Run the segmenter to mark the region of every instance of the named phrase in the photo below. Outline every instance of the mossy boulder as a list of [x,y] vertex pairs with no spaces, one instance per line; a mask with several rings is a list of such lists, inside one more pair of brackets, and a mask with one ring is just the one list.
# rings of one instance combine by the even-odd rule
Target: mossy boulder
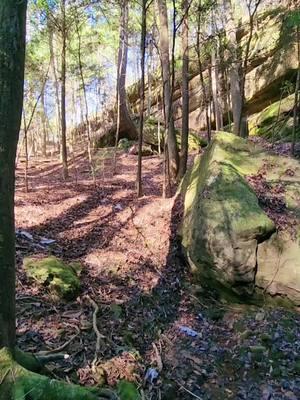
[[239,159],[239,154],[249,153],[246,142],[229,133],[219,133],[211,144],[202,158],[197,160],[191,172],[185,195],[185,209],[182,230],[182,243],[190,263],[195,273],[209,280],[213,279],[223,286],[231,289],[237,293],[249,295],[253,293],[256,270],[256,254],[257,242],[263,240],[276,230],[274,224],[267,216],[260,207],[256,196],[243,177],[241,170],[247,170],[247,164]]
[[[163,142],[165,133],[165,129],[164,124],[157,125],[159,124],[158,120],[152,117],[150,117],[145,121],[143,135],[145,143],[158,148],[159,143],[158,136],[159,131],[160,133],[160,140],[161,148],[163,151]],[[190,130],[189,135],[189,141],[188,139],[189,146],[189,150],[193,151],[194,150],[198,150],[202,147],[207,147],[207,141],[195,132]],[[181,134],[179,129],[176,129],[176,136],[179,150],[181,146]]]
[[[260,112],[253,115],[249,118],[249,125],[250,135],[257,136],[261,136],[267,139],[270,139],[275,142],[276,141],[287,142],[292,140],[293,134],[293,117],[294,97],[294,93],[280,100],[275,102],[264,109]],[[296,132],[298,140],[300,136],[300,131],[298,128]]]
[[82,269],[80,263],[73,263],[67,264],[55,257],[50,257],[41,259],[28,258],[24,259],[24,269],[28,278],[32,279],[41,286],[46,287],[54,294],[60,298],[63,298],[69,300],[76,298],[80,291],[80,283],[79,276]]
[[124,139],[120,139],[118,143],[118,149],[128,151],[134,143],[134,141],[132,141],[126,138],[122,138]]
[[[266,154],[263,150],[229,133],[219,132],[202,157],[196,159],[192,168],[187,174],[181,186],[184,197],[184,215],[181,231],[183,248],[196,278],[209,284],[225,293],[230,292],[249,299],[260,299],[261,290],[272,295],[285,296],[294,303],[300,304],[300,252],[299,241],[291,238],[284,240],[280,256],[275,249],[281,239],[278,236],[274,222],[270,219],[260,205],[257,196],[246,180],[246,176],[256,174],[268,161],[273,168],[267,169],[266,178],[273,182],[279,181],[289,187],[289,197],[293,199],[293,212],[300,207],[299,198],[293,188],[298,188],[299,166],[294,160]],[[291,176],[284,172],[291,169],[295,172]],[[282,260],[278,271],[278,258]]]
[[[195,132],[194,131],[190,131],[189,134],[188,142],[188,146],[190,151],[196,151],[207,146],[208,144],[207,140],[202,137]],[[181,146],[181,135],[179,131],[176,132],[177,142],[180,150]]]
[[286,297],[294,304],[300,305],[300,250],[299,241],[291,239],[290,234],[281,232],[275,234],[268,240],[258,246],[257,258],[258,266],[259,266],[256,277],[256,285],[264,290],[264,292],[274,296],[279,296]]
[[[153,156],[153,152],[150,146],[144,145],[142,145],[141,153],[143,157]],[[135,144],[131,146],[128,152],[130,155],[134,155],[138,156],[139,152],[139,148],[138,144]]]

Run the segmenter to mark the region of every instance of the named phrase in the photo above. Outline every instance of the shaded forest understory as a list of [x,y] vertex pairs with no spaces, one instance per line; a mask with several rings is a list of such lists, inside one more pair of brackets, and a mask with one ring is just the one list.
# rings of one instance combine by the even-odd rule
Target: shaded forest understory
[[[70,179],[65,183],[61,178],[60,162],[43,159],[30,163],[29,174],[30,193],[24,194],[23,162],[17,168],[16,227],[24,233],[17,235],[17,324],[18,346],[23,350],[35,353],[42,351],[69,353],[70,358],[50,365],[51,374],[85,385],[107,384],[113,387],[122,380],[135,382],[144,399],[278,399],[295,400],[300,397],[300,315],[294,312],[272,307],[259,308],[252,306],[230,304],[219,300],[215,293],[192,283],[176,234],[183,210],[181,198],[162,199],[161,195],[163,161],[158,155],[145,158],[143,180],[144,196],[137,200],[135,191],[136,157],[120,151],[116,176],[112,176],[109,158],[102,164],[96,186],[92,182],[86,156],[79,152],[70,167]],[[51,254],[68,262],[78,261],[83,264],[81,292],[75,301],[62,302],[49,294],[47,287],[40,287],[27,279],[22,268],[23,257],[43,257]],[[41,236],[56,241],[50,245],[40,245]],[[98,352],[96,348],[99,333],[101,337]],[[101,150],[95,156],[101,159]]]

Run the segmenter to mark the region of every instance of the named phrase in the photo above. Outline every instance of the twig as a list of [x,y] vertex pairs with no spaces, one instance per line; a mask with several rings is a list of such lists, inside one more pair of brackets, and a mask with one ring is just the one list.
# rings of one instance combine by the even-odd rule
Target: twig
[[99,400],[103,399],[103,400],[107,399],[108,400],[120,400],[119,396],[115,393],[109,389],[98,389],[95,393],[100,396]]
[[190,391],[177,381],[175,379],[175,381],[180,387],[182,389],[193,397],[200,400],[204,400],[203,399],[192,392]]
[[70,357],[66,354],[46,354],[48,355],[40,354],[35,354],[34,356],[41,366],[44,366],[51,362],[55,362],[60,360],[64,360]]
[[97,360],[97,355],[100,351],[101,345],[104,345],[104,340],[105,340],[113,347],[117,347],[113,340],[108,337],[101,334],[98,328],[97,323],[97,318],[99,310],[99,307],[95,301],[88,295],[86,297],[92,305],[94,309],[93,318],[93,328],[96,334],[97,339],[96,344],[95,357],[93,361],[93,364],[95,364]]
[[161,334],[161,337],[166,341],[168,345],[172,347],[173,345],[172,341],[164,334]]
[[60,353],[62,351],[77,337],[78,337],[79,333],[73,335],[68,341],[59,347],[51,350],[39,352],[37,356],[44,356],[56,353]]
[[103,342],[103,340],[106,338],[100,332],[97,325],[97,318],[99,310],[99,307],[95,301],[88,295],[86,297],[94,308],[93,317],[93,328],[95,332],[97,338],[96,342],[95,355],[93,363],[95,363],[97,360],[98,353],[100,352],[101,345],[105,344]]
[[163,369],[163,365],[161,356],[155,343],[152,344],[154,345],[152,345],[156,355],[157,367],[159,372],[161,372]]
[[1,378],[0,383],[0,387],[4,381],[9,373],[11,372],[11,368],[8,368],[7,370]]
[[201,302],[196,296],[192,294],[188,294],[189,297],[194,300],[198,303],[204,308],[208,308],[208,306]]

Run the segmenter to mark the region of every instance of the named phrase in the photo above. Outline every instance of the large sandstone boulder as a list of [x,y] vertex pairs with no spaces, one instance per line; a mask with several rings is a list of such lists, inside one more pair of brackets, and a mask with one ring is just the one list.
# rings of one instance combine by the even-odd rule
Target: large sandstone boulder
[[300,256],[299,241],[295,240],[292,240],[288,234],[278,233],[280,234],[275,234],[268,240],[258,246],[257,261],[259,267],[256,276],[256,285],[262,288],[264,292],[274,295],[282,295],[286,296],[294,303],[300,305]]
[[[256,174],[270,156],[265,153],[260,149],[233,135],[225,132],[217,134],[202,158],[196,160],[192,169],[186,177],[182,186],[185,197],[184,216],[181,231],[183,248],[196,277],[211,282],[214,287],[219,286],[243,296],[256,297],[259,291],[273,295],[286,296],[295,303],[300,303],[300,247],[296,239],[285,239],[279,262],[275,248],[282,240],[276,233],[276,226],[263,210],[255,193],[246,180],[246,176]],[[272,181],[282,175],[280,165],[285,162],[279,156],[276,164],[273,155],[269,164],[277,167],[269,173]],[[291,178],[294,186],[299,173],[299,168]]]

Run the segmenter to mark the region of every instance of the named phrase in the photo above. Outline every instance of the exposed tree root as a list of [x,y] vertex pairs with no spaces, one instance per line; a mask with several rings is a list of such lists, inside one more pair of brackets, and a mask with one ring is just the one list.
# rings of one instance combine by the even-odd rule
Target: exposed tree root
[[[103,389],[89,389],[81,387],[77,385],[70,384],[49,378],[26,369],[14,360],[9,350],[5,348],[0,350],[0,400],[105,400],[117,400],[118,398],[113,392]],[[26,365],[30,366],[28,362],[30,356],[26,356]],[[20,358],[16,355],[16,359]]]
[[97,338],[96,344],[95,355],[93,363],[94,365],[97,361],[99,352],[100,352],[102,346],[104,346],[104,341],[106,340],[112,347],[116,347],[116,344],[109,338],[101,334],[98,328],[97,321],[97,319],[99,311],[99,307],[95,301],[88,295],[86,297],[94,308],[93,317],[93,328]]
[[66,358],[66,355],[61,353],[57,354],[45,354],[41,353],[35,354],[26,353],[17,348],[16,347],[14,356],[17,363],[24,368],[32,372],[41,373],[48,373],[44,366],[51,362],[55,362]]

